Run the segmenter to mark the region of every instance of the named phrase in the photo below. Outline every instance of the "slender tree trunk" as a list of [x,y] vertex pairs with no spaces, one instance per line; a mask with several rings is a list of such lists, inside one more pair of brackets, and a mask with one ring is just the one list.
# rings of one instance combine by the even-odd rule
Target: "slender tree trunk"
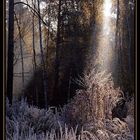
[[19,15],[19,21],[15,12],[15,18],[16,20],[19,33],[19,37],[20,51],[21,59],[21,63],[22,73],[21,71],[22,79],[22,86],[23,84],[22,91],[22,96],[24,96],[24,76],[25,78],[24,73],[24,63],[23,52],[22,39],[21,29],[20,25],[21,19],[21,11]]
[[118,41],[119,39],[118,38],[119,34],[118,36],[119,32],[119,21],[120,13],[119,4],[119,0],[117,0],[117,15],[116,22],[116,26],[115,39],[115,48],[117,51],[118,47]]
[[[35,32],[34,25],[35,27],[34,21],[35,17],[35,13],[33,10],[32,21],[32,40],[33,54],[33,62],[34,74],[36,71],[36,66],[37,68],[36,60],[36,56],[35,43]],[[38,107],[38,95],[36,82],[36,78],[35,76],[34,85],[34,92],[36,100],[36,104]],[[34,8],[35,11],[36,0],[32,0],[32,4]]]
[[8,33],[8,64],[7,68],[8,66],[7,73],[8,71],[7,78],[7,94],[9,101],[10,104],[12,104],[13,94],[13,68],[14,52],[14,0],[9,0],[9,18]]
[[[35,27],[34,22],[34,18],[35,14],[34,16],[35,13],[33,11],[32,22],[32,40],[33,54],[33,60],[34,70],[36,70],[36,56],[35,43],[35,32],[34,25]],[[33,0],[32,1],[32,5],[36,2],[34,1],[33,3]],[[35,10],[35,6],[34,4],[34,8]]]
[[20,14],[19,17],[19,23],[17,18],[17,21],[19,33],[20,45],[21,61],[22,75],[22,86],[23,84],[22,90],[22,94],[24,97],[24,65],[23,52],[22,40],[21,29],[20,25],[21,19],[20,15],[21,16]]
[[[42,33],[41,24],[41,20],[39,17],[38,21],[39,19],[39,30],[40,44],[41,58],[41,64],[42,70],[43,84],[44,93],[45,101],[45,106],[47,109],[47,76],[45,64],[44,55],[42,41]],[[39,15],[41,15],[40,12],[40,4],[39,0],[38,1],[38,11]]]
[[[46,55],[48,58],[48,50],[49,44],[50,30],[50,0],[49,2],[48,15],[48,28],[47,32],[46,45]],[[47,59],[46,58],[46,60],[47,60]]]
[[59,77],[59,64],[60,66],[59,57],[59,53],[60,45],[59,47],[60,43],[60,19],[61,5],[61,0],[59,0],[58,13],[58,17],[57,30],[57,34],[56,47],[56,51],[55,66],[55,82],[54,87],[55,85],[54,89],[57,90],[58,83]]
[[117,12],[116,25],[115,40],[115,51],[114,49],[115,53],[115,72],[114,70],[115,76],[114,74],[117,84],[119,81],[119,71],[118,67],[119,59],[119,48],[118,50],[119,46],[119,23],[120,11],[119,4],[119,0],[117,0]]
[[[132,63],[131,57],[132,59],[131,52],[131,46],[132,48],[131,44],[132,46],[131,39],[132,41],[131,36],[132,38],[131,34],[132,35],[130,21],[131,21],[130,17],[131,19],[130,15],[131,15],[129,12],[128,5],[129,7],[129,1],[127,0],[125,4],[127,5],[126,8],[126,12],[129,13],[126,17],[126,22],[128,33],[128,65],[129,77],[131,80],[131,71],[132,73],[131,66],[132,66],[131,61]],[[131,8],[130,11],[131,13]]]

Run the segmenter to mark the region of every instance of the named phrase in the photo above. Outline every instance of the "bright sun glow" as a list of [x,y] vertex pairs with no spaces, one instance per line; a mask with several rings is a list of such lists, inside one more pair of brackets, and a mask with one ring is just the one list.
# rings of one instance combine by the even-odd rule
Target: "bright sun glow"
[[104,5],[104,10],[103,8],[104,14],[104,16],[107,17],[111,16],[111,12],[112,4],[111,0],[105,0]]
[[41,10],[45,9],[47,5],[46,2],[42,1],[41,3],[40,1],[40,8]]
[[96,64],[99,64],[99,69],[108,71],[109,70],[111,69],[111,62],[113,54],[113,52],[112,47],[110,42],[110,38],[112,38],[111,34],[112,30],[111,28],[112,12],[112,0],[104,0],[103,6],[103,10],[102,21],[101,30],[99,34],[98,46],[97,53]]

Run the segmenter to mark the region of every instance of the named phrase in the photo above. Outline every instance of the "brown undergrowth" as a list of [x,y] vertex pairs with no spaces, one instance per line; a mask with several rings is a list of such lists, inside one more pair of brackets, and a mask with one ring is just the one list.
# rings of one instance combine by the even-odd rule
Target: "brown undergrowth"
[[[6,113],[6,136],[8,140],[12,139],[17,140],[77,140],[133,140],[134,136],[133,131],[134,133],[134,123],[130,122],[131,120],[127,118],[123,119],[126,121],[123,121],[118,118],[112,118],[112,110],[121,99],[123,99],[123,93],[119,88],[115,88],[113,81],[110,74],[106,74],[105,72],[97,72],[96,73],[94,69],[90,74],[85,74],[75,81],[84,88],[76,91],[75,97],[59,111],[55,108],[50,107],[48,110],[44,109],[39,109],[33,106],[29,106],[26,101],[14,102],[13,106],[9,106],[8,101],[6,107],[7,108]],[[135,106],[132,101],[130,107],[130,103],[127,103],[128,108],[128,113],[131,113],[131,119],[133,119],[132,110],[135,109],[131,106]]]

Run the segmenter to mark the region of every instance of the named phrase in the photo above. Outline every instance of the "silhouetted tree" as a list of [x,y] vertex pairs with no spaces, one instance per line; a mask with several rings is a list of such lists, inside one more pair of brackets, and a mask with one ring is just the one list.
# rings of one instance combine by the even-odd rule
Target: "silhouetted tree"
[[8,74],[7,72],[7,94],[9,101],[10,104],[12,104],[13,94],[13,68],[14,52],[14,0],[9,0],[9,16],[8,31],[8,64],[7,68],[8,66],[7,70]]

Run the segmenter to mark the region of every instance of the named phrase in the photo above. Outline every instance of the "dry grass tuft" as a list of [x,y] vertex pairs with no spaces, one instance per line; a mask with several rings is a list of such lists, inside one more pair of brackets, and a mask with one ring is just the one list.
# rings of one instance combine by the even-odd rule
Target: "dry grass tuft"
[[[67,106],[65,110],[66,112],[64,113],[69,115],[67,116],[71,116],[72,121],[79,121],[82,125],[83,125],[88,122],[92,122],[91,121],[95,123],[98,119],[98,123],[101,128],[102,126],[100,122],[101,122],[105,119],[112,119],[112,110],[115,106],[117,102],[121,99],[122,99],[123,95],[122,91],[118,88],[116,88],[115,90],[113,81],[111,77],[111,74],[107,74],[104,72],[95,72],[95,70],[93,70],[90,74],[86,75],[86,73],[82,79],[80,76],[80,80],[76,80],[76,82],[84,87],[84,89],[83,90],[79,90],[76,92],[76,96],[74,98]],[[71,120],[69,120],[70,121],[71,123]]]

